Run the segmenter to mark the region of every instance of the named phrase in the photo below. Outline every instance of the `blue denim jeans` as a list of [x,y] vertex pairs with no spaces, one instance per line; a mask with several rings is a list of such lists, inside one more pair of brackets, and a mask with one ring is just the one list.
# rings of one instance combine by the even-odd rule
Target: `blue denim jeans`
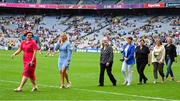
[[173,62],[170,57],[167,57],[166,62],[167,70],[166,75],[166,79],[167,77],[168,79],[169,73],[171,77],[174,77],[173,72],[171,67]]

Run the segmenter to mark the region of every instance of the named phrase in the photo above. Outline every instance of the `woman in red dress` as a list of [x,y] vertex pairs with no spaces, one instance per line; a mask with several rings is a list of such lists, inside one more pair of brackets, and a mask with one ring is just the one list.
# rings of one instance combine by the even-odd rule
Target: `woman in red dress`
[[17,55],[22,51],[24,51],[23,58],[23,62],[24,66],[23,75],[21,82],[18,88],[15,89],[16,92],[18,92],[22,91],[22,89],[24,85],[28,79],[29,77],[33,87],[32,91],[37,91],[36,79],[34,72],[35,72],[36,64],[36,52],[38,49],[38,47],[36,43],[32,38],[32,32],[27,32],[26,40],[22,41],[20,46],[18,50],[13,54],[12,53],[12,58],[13,58]]

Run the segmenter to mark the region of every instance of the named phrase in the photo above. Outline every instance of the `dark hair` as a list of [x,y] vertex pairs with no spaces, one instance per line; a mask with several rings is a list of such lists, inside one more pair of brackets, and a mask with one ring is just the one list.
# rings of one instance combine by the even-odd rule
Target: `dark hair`
[[129,38],[132,42],[133,38],[131,37],[127,37],[128,40]]
[[31,33],[33,37],[33,33],[29,31],[30,32],[26,32],[25,36],[27,36],[27,34]]

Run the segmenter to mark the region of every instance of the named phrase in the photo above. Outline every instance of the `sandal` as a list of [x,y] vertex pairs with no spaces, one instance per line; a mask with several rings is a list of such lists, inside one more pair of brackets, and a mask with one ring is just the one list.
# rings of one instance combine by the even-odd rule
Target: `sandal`
[[16,92],[22,92],[22,89],[17,88],[13,90]]
[[72,84],[69,80],[69,83],[67,84],[67,88],[69,88],[73,85]]
[[38,88],[36,87],[32,89],[32,92],[38,91]]
[[66,87],[64,85],[59,87],[61,88],[61,89]]

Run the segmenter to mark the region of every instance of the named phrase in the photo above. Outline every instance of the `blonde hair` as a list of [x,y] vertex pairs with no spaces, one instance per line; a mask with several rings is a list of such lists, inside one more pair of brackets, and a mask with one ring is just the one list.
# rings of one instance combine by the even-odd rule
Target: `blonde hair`
[[60,39],[62,37],[66,37],[65,41],[66,40],[68,40],[68,37],[66,32],[62,32],[60,35]]

